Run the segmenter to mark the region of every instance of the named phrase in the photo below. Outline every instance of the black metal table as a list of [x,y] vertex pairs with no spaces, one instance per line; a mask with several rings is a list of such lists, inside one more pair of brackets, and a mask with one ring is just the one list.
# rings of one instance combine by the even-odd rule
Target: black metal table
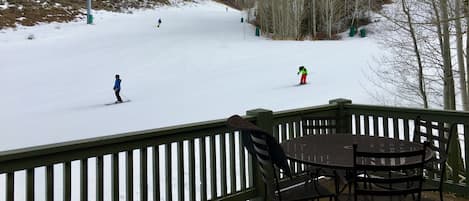
[[[289,140],[281,143],[286,155],[289,159],[310,165],[315,166],[333,169],[342,169],[349,170],[353,168],[353,144],[357,144],[360,151],[383,153],[392,153],[414,151],[422,148],[423,144],[396,139],[373,136],[367,136],[347,134],[330,134],[326,135],[311,135]],[[431,151],[427,149],[426,160],[430,160],[433,155]],[[409,160],[408,163],[416,162],[421,159],[416,158],[415,161]]]
[[[357,149],[360,151],[382,153],[393,153],[415,151],[422,149],[423,145],[418,143],[396,139],[373,136],[367,136],[347,134],[330,134],[326,135],[311,135],[293,139],[280,143],[287,157],[292,160],[305,164],[332,170],[336,180],[335,187],[337,197],[349,186],[348,200],[351,200],[351,189],[346,178],[349,177],[353,168],[353,144],[357,144]],[[400,164],[405,163],[411,164],[420,162],[421,157],[415,158],[408,158],[404,161],[396,159],[400,161],[386,160],[376,160],[372,163],[381,163],[381,165],[391,165],[396,162]],[[429,161],[433,156],[433,152],[429,149],[427,149],[425,161]],[[344,185],[341,190],[339,186],[339,177],[343,179]],[[338,171],[345,175],[339,176]]]

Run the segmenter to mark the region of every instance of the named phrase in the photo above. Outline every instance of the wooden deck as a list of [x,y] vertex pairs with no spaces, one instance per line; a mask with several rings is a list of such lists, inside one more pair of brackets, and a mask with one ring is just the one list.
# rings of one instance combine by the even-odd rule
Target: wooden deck
[[[422,201],[440,201],[438,192],[423,192],[422,197]],[[469,198],[466,198],[458,196],[452,193],[446,193],[445,191],[444,196],[444,201],[469,201]],[[332,191],[333,191],[334,187],[332,186],[334,185],[332,181],[330,181],[324,180],[324,181],[320,183],[322,184]],[[339,197],[339,201],[347,201],[349,196],[348,194],[348,190],[345,190]],[[374,197],[372,201],[400,201],[396,199],[391,200],[387,197]],[[321,201],[329,201],[328,197],[320,200]],[[411,199],[406,199],[406,201],[409,200],[413,200]],[[353,200],[353,197],[350,198]]]

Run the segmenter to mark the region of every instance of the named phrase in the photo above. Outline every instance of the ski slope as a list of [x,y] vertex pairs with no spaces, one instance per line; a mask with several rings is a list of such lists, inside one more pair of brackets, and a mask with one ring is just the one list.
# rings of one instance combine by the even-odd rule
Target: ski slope
[[[209,1],[196,4],[188,4],[175,7],[164,7],[153,10],[136,11],[132,14],[101,12],[94,13],[95,25],[86,25],[83,21],[64,24],[49,24],[12,30],[0,30],[0,77],[2,94],[0,100],[0,130],[2,138],[0,151],[24,147],[168,126],[229,117],[233,114],[244,114],[246,110],[258,108],[270,109],[275,111],[324,104],[334,98],[349,98],[355,103],[373,103],[366,90],[375,87],[367,81],[368,65],[382,52],[373,38],[345,38],[340,41],[274,41],[266,38],[254,36],[254,26],[239,22],[244,13],[231,9],[225,11],[225,6]],[[116,72],[122,76],[122,97],[133,101],[123,104],[104,106],[115,100],[112,88]],[[298,65],[303,65],[309,70],[308,85],[296,86],[299,81]],[[155,28],[159,17],[163,21],[160,28]],[[26,40],[29,34],[34,34],[35,40]]]

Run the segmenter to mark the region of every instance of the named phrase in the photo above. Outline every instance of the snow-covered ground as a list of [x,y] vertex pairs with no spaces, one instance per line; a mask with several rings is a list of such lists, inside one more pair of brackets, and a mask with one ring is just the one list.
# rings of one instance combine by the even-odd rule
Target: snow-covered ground
[[[132,14],[122,14],[102,12],[94,13],[96,25],[87,25],[81,22],[42,25],[34,27],[0,31],[0,80],[1,88],[0,109],[0,132],[2,137],[1,150],[86,138],[228,117],[233,114],[244,114],[246,110],[258,108],[270,109],[275,111],[324,104],[335,98],[350,98],[355,103],[372,103],[372,99],[365,90],[371,87],[366,77],[368,66],[381,51],[373,38],[349,38],[339,41],[276,41],[254,36],[254,27],[240,22],[241,12],[230,9],[227,13],[224,6],[210,1],[176,7],[165,7],[154,10],[137,11]],[[131,99],[130,103],[108,106],[103,105],[114,101],[113,84],[116,72],[122,77],[122,94],[125,99]],[[297,73],[299,64],[309,69],[308,85],[296,86],[299,81]],[[163,22],[160,28],[156,28],[156,21],[160,16]],[[25,39],[33,33],[35,40]]]

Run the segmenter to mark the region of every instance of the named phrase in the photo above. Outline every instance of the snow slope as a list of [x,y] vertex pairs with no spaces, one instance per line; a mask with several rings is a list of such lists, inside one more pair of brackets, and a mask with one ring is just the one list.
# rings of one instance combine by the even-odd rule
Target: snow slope
[[[81,22],[42,25],[34,27],[0,31],[0,79],[2,95],[0,99],[0,130],[2,138],[1,150],[86,138],[228,117],[233,114],[244,114],[248,109],[265,108],[275,111],[329,103],[328,100],[341,97],[352,99],[354,103],[372,103],[372,99],[367,93],[365,88],[371,87],[366,78],[368,66],[381,51],[372,38],[347,38],[342,41],[276,41],[254,36],[254,27],[240,23],[241,12],[233,10],[225,11],[225,6],[210,1],[177,7],[165,7],[154,10],[138,11],[133,14],[121,14],[102,12],[95,13],[95,25],[87,25]],[[108,106],[103,104],[115,101],[112,87],[115,73],[121,74],[123,98],[133,100],[124,104]],[[296,73],[300,64],[309,69],[308,86],[295,86],[300,80]],[[160,16],[163,22],[160,28],[156,29],[156,21]],[[25,40],[29,34],[34,34],[35,40]]]

